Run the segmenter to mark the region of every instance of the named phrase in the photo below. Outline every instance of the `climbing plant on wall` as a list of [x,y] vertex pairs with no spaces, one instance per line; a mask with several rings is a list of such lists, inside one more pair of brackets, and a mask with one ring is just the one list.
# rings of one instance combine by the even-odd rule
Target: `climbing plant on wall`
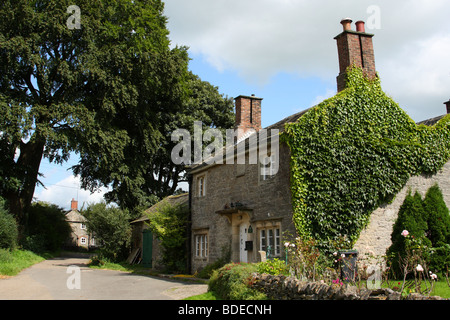
[[450,116],[445,117],[432,127],[417,124],[389,97],[383,92],[379,79],[371,80],[367,79],[360,68],[349,68],[348,73],[347,88],[331,98],[312,108],[296,122],[288,124],[281,138],[291,149],[291,185],[293,209],[293,219],[299,235],[305,238],[314,238],[322,249],[328,251],[334,249],[332,243],[345,236],[350,240],[349,247],[359,238],[360,231],[368,224],[371,213],[383,203],[390,202],[412,175],[436,173],[450,158]]

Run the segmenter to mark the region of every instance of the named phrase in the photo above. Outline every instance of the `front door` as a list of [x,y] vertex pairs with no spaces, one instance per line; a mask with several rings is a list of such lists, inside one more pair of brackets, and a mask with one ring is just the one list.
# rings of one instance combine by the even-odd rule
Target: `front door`
[[246,249],[245,251],[245,247],[247,239],[248,226],[246,223],[242,223],[240,226],[240,262],[247,263],[248,261],[248,255]]

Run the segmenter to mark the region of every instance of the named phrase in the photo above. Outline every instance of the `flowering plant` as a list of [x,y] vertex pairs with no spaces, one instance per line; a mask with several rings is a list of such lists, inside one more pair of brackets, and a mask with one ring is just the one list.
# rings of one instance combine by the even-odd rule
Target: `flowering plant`
[[292,242],[285,242],[286,254],[289,263],[291,268],[291,272],[300,279],[308,279],[314,281],[316,281],[319,275],[319,261],[322,256],[314,240],[304,240],[298,237]]
[[[430,250],[421,237],[416,238],[409,233],[408,230],[404,230],[401,234],[405,239],[405,249],[406,253],[404,257],[401,257],[402,266],[404,277],[401,292],[405,289],[407,276],[412,273],[414,276],[413,285],[409,285],[409,287],[414,288],[416,292],[427,294],[431,294],[436,280],[437,280],[437,275],[427,269]],[[424,284],[425,289],[422,288]]]

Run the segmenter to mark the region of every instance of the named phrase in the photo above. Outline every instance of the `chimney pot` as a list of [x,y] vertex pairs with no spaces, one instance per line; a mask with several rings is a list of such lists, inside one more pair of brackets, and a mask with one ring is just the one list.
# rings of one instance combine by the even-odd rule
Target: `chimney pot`
[[343,25],[343,30],[346,31],[350,31],[351,29],[351,27],[352,19],[348,18],[345,18],[341,20],[341,24]]
[[337,78],[338,93],[346,88],[347,76],[347,69],[352,66],[355,66],[363,69],[365,75],[370,78],[375,78],[376,76],[375,61],[372,38],[375,35],[371,34],[365,33],[365,29],[364,22],[360,20],[357,23],[357,32],[351,31],[351,26],[352,20],[348,18],[340,20],[344,28],[344,32],[343,32],[334,38],[337,42],[339,61],[339,66],[340,72]]
[[447,114],[450,114],[450,100],[446,102],[443,103],[446,105],[447,110]]
[[357,32],[361,32],[365,33],[365,22],[360,20],[361,21],[357,21],[356,24],[356,30]]
[[71,204],[71,210],[78,210],[78,201],[77,201],[74,199],[72,199]]

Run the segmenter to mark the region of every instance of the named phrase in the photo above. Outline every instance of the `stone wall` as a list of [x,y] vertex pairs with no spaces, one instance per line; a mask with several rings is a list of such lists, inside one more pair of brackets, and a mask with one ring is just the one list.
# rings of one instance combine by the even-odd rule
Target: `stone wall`
[[[266,294],[269,299],[276,300],[401,300],[400,292],[396,292],[388,288],[371,290],[364,288],[359,289],[355,286],[334,284],[330,286],[324,283],[318,282],[304,282],[292,277],[276,276],[254,273],[251,280],[252,287]],[[439,297],[429,297],[414,293],[404,298],[406,300],[447,300]]]
[[359,259],[364,258],[366,253],[369,253],[376,256],[383,256],[392,243],[391,236],[393,230],[393,226],[398,216],[399,210],[404,201],[409,189],[414,193],[416,190],[424,197],[429,188],[437,182],[443,193],[444,199],[448,207],[450,207],[450,161],[436,174],[431,176],[419,176],[413,177],[409,180],[404,188],[397,195],[391,204],[387,204],[382,206],[372,213],[368,227],[362,231],[359,239],[354,247],[359,253]]

